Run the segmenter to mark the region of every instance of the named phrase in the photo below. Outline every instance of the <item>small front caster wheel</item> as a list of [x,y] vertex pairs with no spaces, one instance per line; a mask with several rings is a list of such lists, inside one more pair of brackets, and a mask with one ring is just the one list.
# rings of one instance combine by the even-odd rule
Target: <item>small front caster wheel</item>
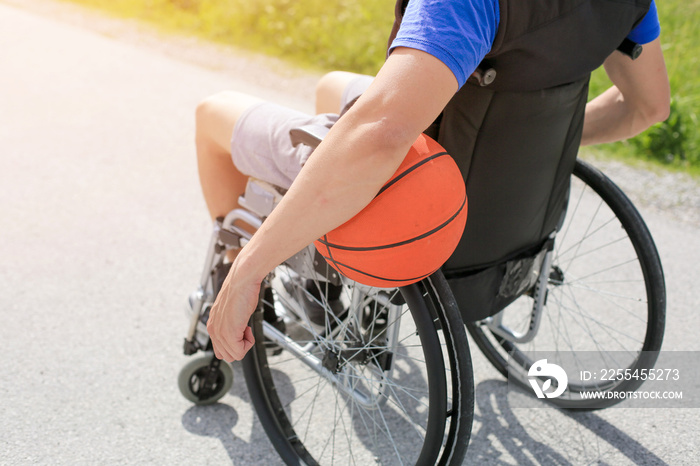
[[178,386],[183,396],[187,399],[198,405],[204,405],[213,404],[224,396],[231,389],[233,382],[233,371],[230,365],[224,361],[219,360],[210,354],[192,360],[183,367],[178,377]]

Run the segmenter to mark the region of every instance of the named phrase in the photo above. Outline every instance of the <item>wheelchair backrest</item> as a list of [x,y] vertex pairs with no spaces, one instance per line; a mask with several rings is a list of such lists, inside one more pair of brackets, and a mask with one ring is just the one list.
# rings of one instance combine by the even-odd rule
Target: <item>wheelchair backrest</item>
[[439,141],[455,159],[465,179],[469,201],[469,210],[465,232],[455,252],[443,267],[465,319],[476,320],[492,314],[517,297],[512,290],[521,290],[538,270],[534,270],[541,262],[542,252],[562,218],[566,205],[570,180],[579,147],[588,90],[588,78],[573,83],[540,91],[516,92],[498,92],[467,83],[445,109],[438,124],[431,129]]

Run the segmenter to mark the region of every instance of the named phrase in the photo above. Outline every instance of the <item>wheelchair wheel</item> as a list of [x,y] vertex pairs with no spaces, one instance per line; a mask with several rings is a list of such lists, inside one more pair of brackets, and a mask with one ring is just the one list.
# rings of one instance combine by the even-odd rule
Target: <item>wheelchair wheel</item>
[[215,360],[212,354],[207,355],[191,360],[182,368],[178,377],[178,386],[183,396],[190,401],[198,405],[206,405],[215,403],[224,396],[232,387],[234,375],[231,366],[227,363],[223,361]]
[[[261,308],[252,316],[251,323],[257,343],[243,361],[243,369],[253,405],[272,443],[286,464],[461,464],[467,448],[473,418],[473,380],[466,331],[444,277],[439,273],[413,286],[391,290],[371,288],[351,282],[335,285],[322,281],[301,278],[286,266],[277,268],[267,290],[263,290]],[[263,315],[271,305],[284,320],[284,333],[277,330]],[[270,343],[278,346],[283,350],[277,353],[269,351]]]
[[[475,342],[488,359],[502,374],[532,393],[528,372],[533,363],[546,357],[547,361],[564,367],[568,377],[568,388],[563,395],[547,400],[563,408],[597,409],[612,405],[624,399],[610,392],[605,399],[586,399],[584,391],[621,392],[636,390],[643,382],[643,370],[654,366],[663,339],[666,300],[664,278],[659,256],[651,236],[642,218],[629,199],[609,178],[585,162],[577,161],[573,174],[568,209],[565,220],[555,239],[545,292],[538,295],[544,304],[537,332],[527,338],[516,338],[528,333],[537,294],[534,289],[522,296],[498,315],[466,326]],[[494,327],[495,318],[500,320],[499,328]],[[507,335],[498,329],[510,329]]]

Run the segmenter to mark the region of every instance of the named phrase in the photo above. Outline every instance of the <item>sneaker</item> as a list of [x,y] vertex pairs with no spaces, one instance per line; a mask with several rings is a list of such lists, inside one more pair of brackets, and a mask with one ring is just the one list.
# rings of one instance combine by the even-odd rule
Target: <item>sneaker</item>
[[[329,309],[337,319],[333,318],[332,326],[337,323],[337,320],[341,320],[348,313],[338,295],[334,300],[331,296],[321,298],[320,294],[317,289],[309,291],[307,286],[307,292],[303,292],[301,289],[297,289],[297,293],[310,321],[315,324],[325,327],[326,319],[329,318],[328,313]],[[312,297],[308,296],[310,292]],[[327,293],[330,295],[333,293]]]
[[[264,321],[269,324],[282,333],[286,335],[286,325],[283,318],[277,315],[274,306],[274,296],[270,287],[266,287],[263,293],[263,301],[262,305]],[[283,349],[277,344],[267,338],[265,338],[263,343],[268,356],[275,356],[280,354]]]
[[204,303],[204,293],[200,290],[196,290],[190,294],[185,305],[186,316],[191,320],[196,309],[199,309],[200,315],[196,328],[194,338],[201,347],[205,347],[208,343],[209,338],[208,333],[206,328],[206,324],[208,317],[210,304]]
[[[205,292],[200,288],[190,294],[185,305],[186,316],[191,320],[196,309],[200,316],[197,325],[195,337],[200,344],[206,346],[208,343],[208,333],[206,327],[210,309],[213,304],[212,296],[205,296]],[[218,293],[231,267],[231,263],[223,263],[216,266],[212,272],[212,277],[215,289],[215,293]]]
[[313,328],[318,333],[323,333],[326,329],[326,322],[329,317],[327,312],[330,310],[334,317],[331,317],[329,322],[330,329],[336,327],[339,322],[347,316],[348,311],[340,298],[342,287],[329,284],[325,296],[321,297],[321,293],[316,282],[308,280],[303,288],[300,286],[296,286],[290,282],[284,282],[285,291],[291,296],[301,305]]
[[233,263],[227,262],[226,263],[222,263],[216,266],[212,272],[212,277],[214,289],[214,295],[217,296],[222,287],[225,280]]
[[366,337],[370,341],[378,338],[382,338],[388,326],[388,308],[383,306],[378,309],[374,309],[368,306],[363,309],[361,321],[361,327]]
[[199,306],[203,300],[203,292],[200,290],[194,290],[188,297],[184,307],[185,313],[188,318],[190,318],[195,308]]
[[[283,349],[276,343],[266,338],[265,337],[263,345],[264,344],[267,356],[276,356],[282,353]],[[276,321],[267,322],[283,334],[286,334],[286,325],[283,318],[277,317]]]

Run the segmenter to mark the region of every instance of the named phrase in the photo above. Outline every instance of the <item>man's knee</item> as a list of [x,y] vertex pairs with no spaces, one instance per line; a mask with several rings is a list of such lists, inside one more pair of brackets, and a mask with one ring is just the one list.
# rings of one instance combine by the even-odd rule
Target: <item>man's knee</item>
[[350,72],[338,71],[333,71],[323,76],[316,85],[316,113],[340,113],[340,106],[344,90],[349,83],[359,75]]
[[197,105],[195,113],[196,127],[196,137],[199,142],[212,141],[223,148],[227,148],[235,126],[241,115],[251,106],[263,101],[258,98],[234,91],[223,91],[206,98]]
[[236,96],[237,92],[228,91],[224,91],[207,97],[198,104],[195,111],[196,124],[205,126],[226,117],[227,113],[231,113],[235,106]]

